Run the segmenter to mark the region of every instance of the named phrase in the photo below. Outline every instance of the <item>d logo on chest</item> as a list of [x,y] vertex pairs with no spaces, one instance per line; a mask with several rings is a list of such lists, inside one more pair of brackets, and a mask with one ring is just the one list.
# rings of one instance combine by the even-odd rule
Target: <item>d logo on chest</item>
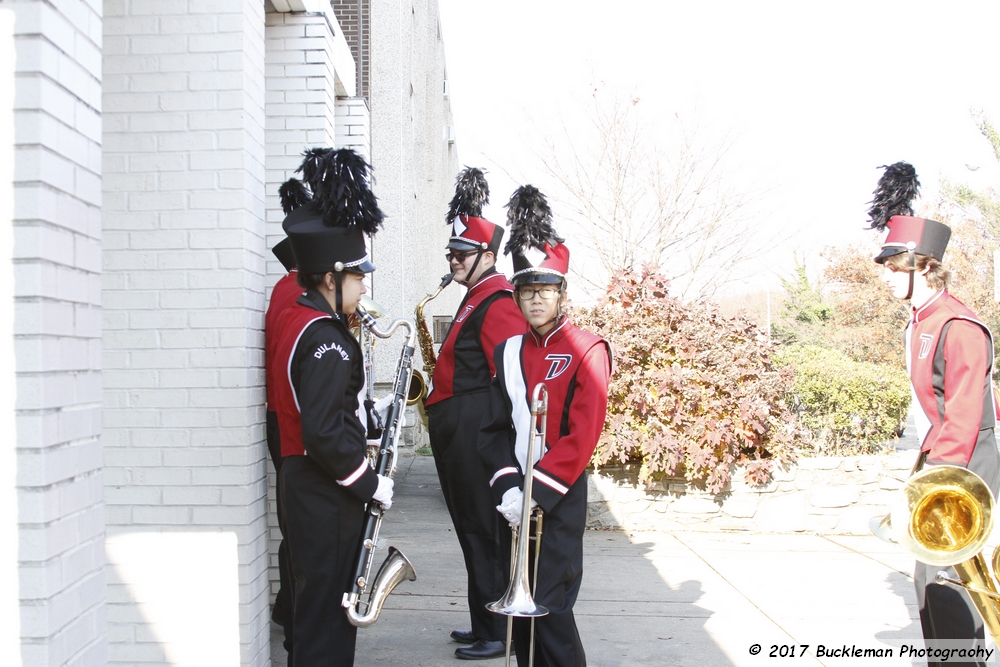
[[551,365],[545,377],[545,381],[554,379],[566,371],[572,362],[572,355],[558,354],[550,354],[545,357],[545,360],[550,361]]
[[463,322],[474,309],[476,307],[472,305],[467,305],[462,311],[456,318],[456,322]]
[[925,359],[929,354],[933,340],[933,336],[930,334],[922,334],[919,336],[920,340],[920,347],[918,355],[918,359]]

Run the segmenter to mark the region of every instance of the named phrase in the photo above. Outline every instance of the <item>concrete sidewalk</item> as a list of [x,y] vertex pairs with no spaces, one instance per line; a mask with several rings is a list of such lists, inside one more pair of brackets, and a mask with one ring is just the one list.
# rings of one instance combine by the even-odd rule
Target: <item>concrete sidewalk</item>
[[[827,648],[892,649],[892,657],[877,658],[878,665],[925,665],[924,659],[900,658],[901,644],[923,648],[911,576],[912,558],[873,537],[830,537],[803,534],[669,533],[586,532],[584,549],[584,580],[575,612],[590,666],[647,665],[709,666],[816,665],[872,664],[876,659],[816,657],[818,644]],[[395,665],[432,666],[466,664],[453,658],[456,645],[447,636],[453,628],[468,628],[464,565],[430,456],[400,460],[394,504],[383,523],[381,545],[375,559],[380,563],[389,544],[401,549],[413,563],[419,579],[401,584],[390,597],[376,625],[358,632],[357,667]],[[274,665],[285,666],[279,628],[272,637]],[[760,645],[760,654],[752,654],[753,645]],[[810,645],[804,657],[801,645]],[[502,658],[484,664],[502,664]]]

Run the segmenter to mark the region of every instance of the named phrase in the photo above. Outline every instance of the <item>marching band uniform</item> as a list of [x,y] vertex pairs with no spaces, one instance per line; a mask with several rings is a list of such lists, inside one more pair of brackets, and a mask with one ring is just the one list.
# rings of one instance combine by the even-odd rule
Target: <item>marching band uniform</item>
[[367,165],[351,151],[315,150],[309,151],[302,170],[313,192],[311,201],[306,197],[287,215],[283,225],[292,245],[302,284],[333,274],[336,285],[335,307],[319,287],[311,286],[293,304],[277,316],[273,366],[275,408],[280,429],[282,464],[279,481],[292,579],[292,649],[289,656],[289,667],[353,666],[357,628],[350,624],[340,601],[349,589],[363,528],[365,504],[373,498],[389,507],[392,481],[376,474],[365,459],[369,414],[365,408],[366,382],[361,347],[349,331],[342,287],[346,272],[365,274],[375,269],[368,258],[362,229],[372,233],[383,219],[369,192],[349,197],[371,197],[366,220],[355,222],[340,203],[328,207],[342,170],[352,171],[350,182],[367,184]]
[[[911,381],[916,424],[921,446],[920,460],[915,468],[944,464],[965,467],[980,476],[995,495],[1000,491],[1000,457],[994,432],[997,420],[997,407],[992,384],[994,349],[990,330],[973,312],[942,288],[912,307],[911,318],[904,332],[907,366]],[[918,258],[932,258],[941,262],[951,234],[950,228],[937,221],[914,217],[910,202],[920,186],[912,166],[903,162],[888,166],[875,192],[871,214],[872,228],[890,230],[875,261],[883,265],[889,257],[908,253],[909,281],[906,299],[913,297]],[[935,640],[984,640],[984,629],[981,617],[966,590],[935,583],[935,575],[942,567],[916,562],[914,579],[923,634],[929,649]],[[947,568],[955,578],[954,568]]]
[[[545,383],[548,395],[547,429],[544,449],[536,446],[532,500],[542,508],[544,526],[534,600],[548,609],[548,615],[535,618],[535,665],[584,667],[586,658],[572,611],[582,582],[582,546],[587,506],[586,469],[604,427],[611,367],[611,351],[605,340],[575,327],[557,306],[553,327],[541,335],[533,326],[528,332],[502,342],[495,351],[496,376],[491,386],[489,406],[481,424],[480,453],[491,473],[490,486],[501,511],[512,489],[522,489],[528,443],[534,428],[530,418],[532,394],[537,383]],[[514,219],[507,251],[512,252],[515,271],[512,281],[515,286],[545,284],[557,286],[562,299],[570,252],[552,230],[547,239],[535,237],[533,246],[510,246],[516,242]],[[513,642],[519,665],[528,665],[531,618],[514,618]],[[529,185],[518,192],[545,200]],[[506,521],[500,521],[505,540],[512,536]],[[510,573],[509,550],[503,550],[506,572]],[[508,515],[519,516],[520,502]]]
[[[281,277],[273,287],[265,316],[265,373],[267,409],[266,416],[266,438],[268,450],[278,478],[282,463],[279,426],[277,417],[275,392],[276,382],[273,375],[276,371],[273,359],[276,342],[276,326],[278,316],[295,302],[304,291],[297,281],[298,273],[294,266],[294,257],[290,242],[287,238],[276,244],[272,251],[286,269],[286,275]],[[288,565],[287,545],[285,544],[281,492],[280,487],[276,484],[277,517],[282,538],[278,550],[279,588],[272,611],[272,619],[285,628],[285,648],[290,651],[292,634],[290,605],[291,581]]]
[[[442,490],[464,557],[468,578],[467,591],[472,633],[456,630],[451,636],[459,642],[473,645],[457,648],[456,656],[468,660],[503,655],[504,621],[486,610],[485,605],[497,599],[504,593],[506,574],[500,566],[500,538],[488,482],[489,477],[477,450],[480,421],[489,397],[489,386],[494,373],[493,352],[498,343],[526,328],[525,320],[512,299],[512,285],[491,266],[468,289],[442,345],[434,371],[432,389],[425,402],[432,450]],[[488,194],[488,188],[476,207],[453,206],[449,216],[454,232],[446,248],[453,251],[477,253],[468,277],[474,276],[484,251],[497,254],[504,229],[478,216]],[[483,186],[485,182],[480,171],[466,169],[459,177],[459,182],[471,172],[477,172]]]

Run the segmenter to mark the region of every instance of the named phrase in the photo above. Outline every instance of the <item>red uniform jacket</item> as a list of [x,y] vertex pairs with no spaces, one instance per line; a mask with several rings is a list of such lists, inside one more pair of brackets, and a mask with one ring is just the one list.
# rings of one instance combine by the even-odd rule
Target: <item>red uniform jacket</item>
[[278,315],[293,304],[305,290],[297,282],[298,272],[294,269],[277,281],[272,291],[265,317],[265,375],[268,409],[273,412],[274,406],[273,388],[275,384],[272,374],[274,370],[273,357],[276,344],[276,326]]
[[524,332],[527,327],[526,321],[513,299],[513,288],[504,275],[492,270],[471,287],[458,310],[439,353],[433,376],[433,387],[425,402],[428,406],[456,395],[488,390],[495,371],[493,354],[495,347],[507,338]]
[[544,381],[548,394],[548,404],[545,452],[535,451],[533,497],[545,511],[550,512],[582,474],[594,452],[605,422],[611,366],[610,348],[603,339],[577,328],[566,318],[543,338],[532,330],[504,341],[495,351],[497,374],[491,388],[491,401],[480,432],[480,452],[492,475],[490,484],[498,501],[509,488],[520,487],[532,425],[530,420],[531,400],[535,386]]
[[928,463],[968,466],[981,431],[995,427],[997,410],[992,387],[993,345],[990,331],[972,311],[946,291],[942,291],[914,312],[905,332],[907,363],[915,399],[917,428]]

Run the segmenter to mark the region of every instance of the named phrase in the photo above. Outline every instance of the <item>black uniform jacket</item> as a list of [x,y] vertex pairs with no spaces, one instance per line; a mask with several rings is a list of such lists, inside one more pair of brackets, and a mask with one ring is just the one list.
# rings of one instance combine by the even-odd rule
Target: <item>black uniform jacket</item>
[[[304,306],[332,316],[314,321],[302,330],[291,359],[289,376],[299,410],[301,426],[301,445],[307,455],[333,477],[338,484],[363,501],[370,501],[377,488],[377,476],[368,464],[366,457],[366,436],[368,417],[364,404],[366,385],[361,347],[347,328],[345,317],[334,312],[324,297],[314,290],[309,290],[281,316],[293,319],[295,310]],[[283,442],[284,455],[291,443]],[[282,334],[292,336],[295,332],[287,329]]]

